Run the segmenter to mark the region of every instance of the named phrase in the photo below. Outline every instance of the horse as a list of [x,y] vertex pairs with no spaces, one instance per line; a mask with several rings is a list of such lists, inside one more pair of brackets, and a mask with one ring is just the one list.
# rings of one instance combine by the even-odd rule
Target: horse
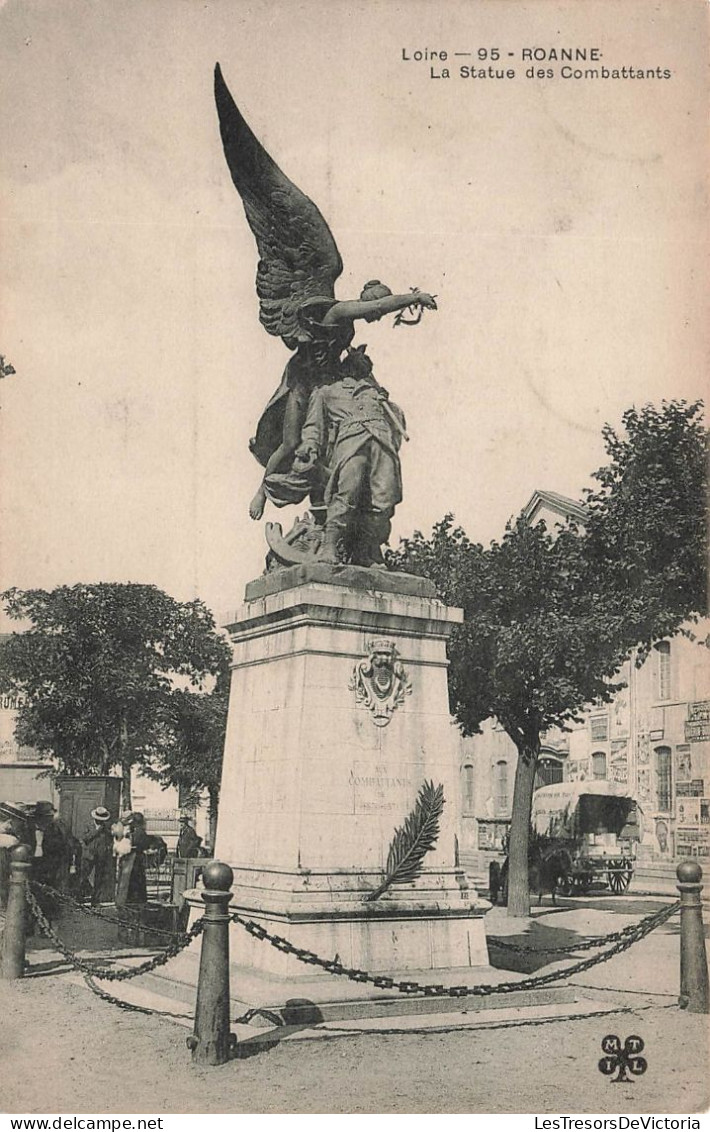
[[[538,906],[541,906],[544,893],[549,892],[552,898],[552,904],[556,907],[556,892],[563,887],[565,879],[571,871],[571,856],[565,848],[551,846],[544,847],[539,842],[531,842],[528,852],[528,872],[530,895],[538,895]],[[507,856],[495,883],[491,885],[491,901],[497,903],[498,894],[502,894],[502,903],[508,905],[508,881],[509,859]]]
[[536,845],[529,856],[529,882],[531,894],[538,892],[538,907],[542,902],[543,893],[550,892],[553,906],[556,906],[556,891],[564,886],[565,879],[569,874],[571,867],[571,858],[567,849],[551,847],[545,849]]

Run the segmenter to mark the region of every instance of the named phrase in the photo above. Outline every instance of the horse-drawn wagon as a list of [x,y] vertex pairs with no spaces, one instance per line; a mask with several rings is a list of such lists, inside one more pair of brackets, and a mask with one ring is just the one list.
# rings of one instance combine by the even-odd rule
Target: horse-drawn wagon
[[639,807],[635,799],[624,792],[622,787],[604,780],[562,782],[538,789],[533,796],[531,817],[532,835],[542,844],[544,853],[559,852],[568,863],[561,875],[558,890],[566,895],[584,893],[596,885],[603,885],[616,895],[622,893],[629,887],[634,871],[636,846],[641,836]]

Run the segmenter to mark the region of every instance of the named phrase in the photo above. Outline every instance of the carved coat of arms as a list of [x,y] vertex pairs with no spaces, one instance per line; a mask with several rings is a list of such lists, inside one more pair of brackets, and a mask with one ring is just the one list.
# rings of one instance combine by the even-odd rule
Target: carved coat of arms
[[372,711],[375,725],[382,727],[388,724],[394,711],[412,691],[411,683],[400,660],[398,651],[392,641],[380,639],[367,642],[367,656],[355,664],[349,687],[356,693],[356,702]]

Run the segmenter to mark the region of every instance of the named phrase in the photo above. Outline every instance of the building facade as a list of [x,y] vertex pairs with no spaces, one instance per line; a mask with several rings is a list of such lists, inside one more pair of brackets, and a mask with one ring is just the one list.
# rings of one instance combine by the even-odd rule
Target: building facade
[[43,758],[39,752],[32,748],[18,744],[14,734],[20,702],[16,693],[5,693],[0,696],[0,801],[54,801],[55,795],[51,773],[51,762]]
[[[461,862],[479,885],[487,882],[489,864],[493,860],[501,861],[505,854],[505,842],[510,826],[517,755],[517,749],[501,725],[494,720],[488,720],[483,724],[481,734],[460,740],[462,803],[460,855]],[[535,788],[568,779],[569,756],[572,734],[554,731],[545,735],[536,775]]]
[[[701,864],[710,854],[710,620],[689,627],[670,640],[659,641],[640,665],[636,654],[622,667],[617,681],[625,685],[608,704],[593,705],[584,710],[582,722],[544,736],[536,781],[537,787],[559,781],[609,780],[622,788],[639,803],[642,836],[637,855],[639,864],[675,863],[684,858],[696,858]],[[497,721],[486,721],[479,736],[461,740],[462,818],[461,861],[479,881],[487,876],[489,861],[501,858],[503,840],[510,822],[517,749]],[[570,516],[583,523],[584,507],[552,492],[536,492],[523,512],[532,524],[544,519],[550,530]]]

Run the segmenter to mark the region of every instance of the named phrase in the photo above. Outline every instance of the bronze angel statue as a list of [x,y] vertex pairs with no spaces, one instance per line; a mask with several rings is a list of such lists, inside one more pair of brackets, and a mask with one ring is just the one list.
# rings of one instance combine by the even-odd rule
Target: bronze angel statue
[[437,309],[434,297],[417,289],[397,295],[377,280],[367,281],[358,299],[343,301],[335,298],[335,283],[344,267],[331,231],[316,205],[285,176],[251,131],[234,102],[217,63],[215,70],[215,96],[225,157],[257,245],[259,259],[256,278],[261,323],[270,334],[280,337],[291,353],[279,385],[262,413],[249,448],[264,469],[262,481],[248,508],[252,519],[261,519],[268,499],[279,508],[309,498],[315,522],[282,539],[279,524],[267,524],[267,540],[282,564],[314,558],[331,562],[348,561],[363,565],[382,564],[381,544],[387,541],[391,516],[402,495],[397,450],[404,435],[404,417],[375,379],[363,346],[352,349],[356,320],[377,321],[390,312],[396,314],[395,324],[419,322],[423,308]]

